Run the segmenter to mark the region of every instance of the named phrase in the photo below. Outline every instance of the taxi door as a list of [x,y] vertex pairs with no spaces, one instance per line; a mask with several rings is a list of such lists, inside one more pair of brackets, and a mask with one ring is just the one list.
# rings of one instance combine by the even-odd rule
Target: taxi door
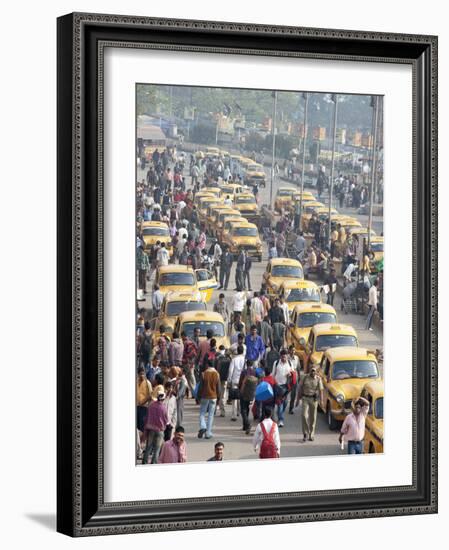
[[197,281],[197,285],[202,297],[205,302],[209,302],[212,296],[213,290],[219,287],[215,277],[213,273],[206,269],[202,269],[195,270]]

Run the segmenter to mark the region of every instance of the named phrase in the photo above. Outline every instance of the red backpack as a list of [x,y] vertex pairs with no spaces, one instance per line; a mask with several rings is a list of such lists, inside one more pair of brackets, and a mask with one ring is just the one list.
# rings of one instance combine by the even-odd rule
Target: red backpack
[[279,458],[278,452],[274,440],[274,431],[276,426],[275,422],[273,422],[269,433],[267,432],[263,422],[260,423],[264,438],[261,444],[259,455],[259,458],[263,459],[268,458]]

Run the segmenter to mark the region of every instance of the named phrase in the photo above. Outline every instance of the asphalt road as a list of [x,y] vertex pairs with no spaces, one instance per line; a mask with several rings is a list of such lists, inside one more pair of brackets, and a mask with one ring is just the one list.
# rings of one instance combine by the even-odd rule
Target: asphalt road
[[[252,440],[253,428],[250,435],[246,435],[242,430],[241,417],[234,423],[230,418],[230,406],[227,406],[226,417],[215,417],[213,432],[214,436],[211,440],[198,439],[197,435],[199,427],[199,408],[193,399],[185,401],[184,424],[189,462],[203,462],[213,455],[213,449],[215,442],[220,441],[225,444],[225,460],[232,460],[257,458],[252,446]],[[302,443],[302,432],[300,422],[300,407],[291,415],[286,412],[285,419],[285,426],[280,429],[281,439],[281,457],[316,456],[342,454],[338,441],[338,433],[330,431],[323,414],[319,412],[315,441]],[[357,332],[359,337],[360,346],[372,349],[383,347],[383,337],[381,331],[375,327],[373,331],[365,331],[365,319],[362,315],[352,313],[346,314],[340,311],[341,300],[337,294],[334,304],[339,321],[353,325]],[[261,263],[253,262],[251,277],[252,286],[253,290],[259,290],[268,257],[266,243],[264,243],[263,259]],[[214,291],[209,306],[210,310],[218,298],[218,293],[224,292],[227,302],[231,304],[234,288],[235,266],[231,273],[229,289],[225,291]],[[261,188],[259,196],[261,205],[269,203],[269,183],[266,188]],[[145,301],[138,302],[141,307],[151,308],[151,295],[147,295]],[[278,180],[274,184],[273,195],[279,185],[286,185],[284,181]],[[363,217],[355,214],[355,209],[347,209],[361,221],[365,221]],[[146,172],[139,170],[137,174],[139,181],[145,176]],[[191,179],[187,176],[187,187]],[[379,225],[383,222],[380,218]]]

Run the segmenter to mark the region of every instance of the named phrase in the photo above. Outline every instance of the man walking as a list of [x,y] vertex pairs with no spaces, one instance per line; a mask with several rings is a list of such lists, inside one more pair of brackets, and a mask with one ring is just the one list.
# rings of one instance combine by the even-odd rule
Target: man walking
[[147,437],[147,441],[142,463],[147,465],[148,461],[149,455],[152,454],[151,464],[155,464],[158,462],[160,450],[163,442],[164,435],[164,431],[168,423],[168,416],[167,409],[164,403],[165,395],[163,388],[158,390],[156,400],[151,402],[148,408],[145,424],[145,429]]
[[250,256],[246,254],[246,257],[243,274],[243,287],[245,290],[245,286],[250,292],[252,290],[251,286],[250,273],[252,265],[252,260]]
[[240,291],[245,290],[244,273],[246,262],[247,255],[242,248],[238,257],[236,265],[235,282],[236,286],[235,290]]
[[303,436],[303,442],[310,441],[314,441],[318,404],[320,399],[322,405],[324,400],[324,393],[322,380],[318,375],[314,366],[312,366],[309,373],[305,375],[299,387],[299,390],[297,398],[297,405],[300,399],[302,399],[302,415],[301,413]]
[[253,439],[253,445],[255,453],[259,449],[259,458],[279,458],[281,445],[280,440],[278,426],[272,419],[272,407],[266,406],[263,410],[263,418],[256,428]]
[[148,256],[144,250],[143,246],[139,246],[137,249],[136,262],[138,273],[139,289],[143,291],[145,295],[147,293],[146,286],[147,276],[147,272],[150,268],[150,264]]
[[215,303],[213,307],[213,311],[221,314],[225,322],[227,328],[230,321],[230,311],[225,299],[225,295],[222,293],[220,293],[218,302]]
[[229,389],[229,398],[232,402],[231,420],[235,421],[238,414],[239,407],[237,394],[238,394],[238,387],[240,380],[240,376],[243,370],[245,363],[245,358],[244,353],[243,346],[239,345],[237,348],[237,353],[232,359],[230,363],[227,381],[227,386]]
[[273,371],[273,376],[276,382],[275,393],[277,408],[278,427],[284,427],[284,413],[286,408],[289,389],[289,381],[291,383],[292,367],[288,359],[287,350],[283,349],[280,352],[280,359],[274,364]]
[[219,374],[220,380],[220,393],[218,399],[216,413],[220,412],[220,416],[223,417],[225,416],[225,397],[226,387],[229,371],[231,360],[230,354],[226,352],[224,345],[220,345],[216,358],[215,363],[215,368]]
[[164,297],[163,293],[160,290],[159,284],[155,284],[153,288],[152,301],[152,313],[153,317],[157,317],[159,315],[162,304]]
[[352,406],[353,412],[346,417],[341,428],[339,438],[339,442],[342,443],[344,437],[348,443],[348,454],[363,454],[363,442],[365,431],[365,422],[369,409],[369,401],[362,397],[360,397],[355,401],[354,401]]
[[[220,378],[218,373],[216,370],[212,361],[208,361],[206,369],[200,376],[200,384],[198,392],[198,398],[200,401],[199,427],[198,438],[205,436],[206,440],[213,437],[212,431],[217,400],[220,394]],[[206,412],[208,416],[206,424]]]
[[265,352],[265,346],[260,335],[258,335],[257,330],[257,326],[253,324],[251,327],[251,331],[249,335],[247,335],[245,340],[246,348],[246,359],[253,361],[255,369],[258,365],[259,361],[263,356]]
[[370,288],[369,291],[368,302],[369,310],[366,323],[366,329],[372,331],[372,326],[371,328],[374,313],[377,309],[378,303],[378,280],[376,280]]
[[221,256],[220,265],[220,284],[219,289],[227,290],[229,282],[230,274],[233,261],[233,257],[229,250],[225,249]]

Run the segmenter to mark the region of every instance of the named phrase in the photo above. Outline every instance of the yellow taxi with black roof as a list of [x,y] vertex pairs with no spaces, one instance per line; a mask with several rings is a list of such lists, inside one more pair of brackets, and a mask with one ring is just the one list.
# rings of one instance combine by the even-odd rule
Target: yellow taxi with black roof
[[384,425],[384,383],[380,380],[367,382],[364,387],[361,394],[369,403],[369,410],[365,422],[364,453],[383,453]]
[[305,347],[304,370],[307,372],[312,366],[318,368],[320,365],[323,354],[327,349],[337,347],[349,346],[358,347],[358,338],[357,333],[352,325],[339,323],[321,323],[315,325],[311,330]]

